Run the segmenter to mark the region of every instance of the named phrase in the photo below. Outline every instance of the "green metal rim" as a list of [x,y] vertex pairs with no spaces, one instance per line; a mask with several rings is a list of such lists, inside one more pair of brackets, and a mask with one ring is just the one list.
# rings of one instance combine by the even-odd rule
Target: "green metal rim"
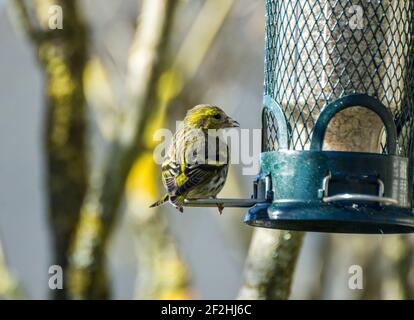
[[273,204],[268,203],[266,204],[258,204],[249,210],[245,217],[245,223],[252,226],[286,230],[314,232],[346,233],[377,234],[414,233],[414,214],[408,209],[402,209],[398,207],[389,206],[385,206],[381,208],[363,207],[356,208],[349,206],[349,207],[326,205],[314,205],[276,206]]

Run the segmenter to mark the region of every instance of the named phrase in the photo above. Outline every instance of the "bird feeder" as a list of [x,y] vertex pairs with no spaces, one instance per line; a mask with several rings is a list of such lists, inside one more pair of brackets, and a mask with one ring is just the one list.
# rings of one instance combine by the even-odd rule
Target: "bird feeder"
[[266,4],[265,87],[262,118],[263,134],[261,161],[261,172],[256,183],[256,194],[264,197],[269,201],[256,204],[247,214],[245,220],[249,225],[292,230],[357,233],[401,233],[414,232],[414,221],[412,195],[413,177],[414,48],[414,5],[413,1],[388,0],[384,1],[316,0],[300,0],[286,1],[268,0]]
[[[343,0],[294,0],[288,1],[266,0],[265,53],[265,77],[262,116],[262,137],[261,170],[254,184],[253,199],[223,199],[224,205],[253,207],[246,213],[245,222],[251,226],[305,231],[359,233],[401,233],[414,232],[413,193],[414,34],[414,1],[388,0],[381,1]],[[215,199],[190,200],[191,205],[213,205],[220,201]]]

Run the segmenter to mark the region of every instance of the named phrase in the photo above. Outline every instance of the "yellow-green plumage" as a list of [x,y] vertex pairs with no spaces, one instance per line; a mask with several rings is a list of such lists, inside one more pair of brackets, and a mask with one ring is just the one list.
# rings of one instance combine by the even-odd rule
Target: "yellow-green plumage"
[[175,133],[165,161],[162,165],[162,175],[163,183],[167,190],[167,194],[162,198],[151,206],[158,206],[168,201],[174,205],[178,210],[183,211],[183,203],[186,198],[199,198],[216,197],[223,187],[227,176],[229,157],[228,146],[220,137],[217,133],[217,129],[233,127],[237,127],[238,123],[225,114],[221,109],[215,106],[207,105],[198,105],[187,112],[183,127]]

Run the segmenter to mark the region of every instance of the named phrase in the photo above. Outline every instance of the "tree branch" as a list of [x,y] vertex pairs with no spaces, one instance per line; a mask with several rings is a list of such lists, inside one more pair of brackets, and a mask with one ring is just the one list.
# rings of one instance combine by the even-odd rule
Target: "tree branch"
[[71,255],[71,266],[69,272],[69,287],[71,298],[108,298],[105,270],[105,247],[118,211],[122,199],[126,178],[140,148],[140,139],[144,131],[144,124],[152,119],[154,112],[150,99],[155,89],[154,85],[158,75],[160,66],[163,59],[164,46],[168,41],[170,27],[177,1],[173,0],[144,0],[143,5],[143,16],[132,47],[129,60],[129,74],[127,84],[130,98],[118,138],[111,143],[103,174],[92,181],[81,211],[81,217],[74,240]]
[[[128,214],[133,220],[136,233],[138,264],[138,276],[135,294],[137,298],[154,299],[186,299],[190,298],[188,270],[183,261],[174,239],[167,228],[167,222],[160,209],[155,210],[148,208],[148,204],[160,197],[159,186],[154,178],[158,174],[158,169],[152,157],[154,145],[152,137],[157,129],[163,126],[167,109],[172,99],[181,94],[182,90],[195,74],[205,57],[233,4],[233,0],[216,0],[206,2],[200,11],[170,67],[165,67],[156,84],[158,89],[152,104],[156,114],[152,122],[146,122],[144,133],[141,137],[141,145],[143,149],[138,150],[138,156],[128,178],[127,191],[127,202]],[[199,36],[203,31],[203,37]]]
[[[85,119],[86,109],[83,88],[83,73],[88,54],[87,38],[88,30],[78,12],[76,1],[50,0],[39,0],[35,2],[35,12],[30,13],[26,3],[22,0],[15,0],[15,7],[22,26],[31,40],[38,54],[38,58],[46,78],[45,90],[46,100],[46,126],[44,146],[46,151],[47,167],[47,179],[49,215],[54,244],[54,256],[53,264],[58,264],[65,270],[68,263],[67,254],[71,237],[79,218],[80,208],[84,198],[88,178],[87,171],[87,154],[85,136]],[[48,8],[52,5],[61,5],[64,16],[64,22],[63,29],[52,30],[48,28],[49,13]],[[57,298],[66,298],[66,289],[53,291]],[[39,26],[35,27],[34,21],[36,17]]]
[[302,243],[304,234],[299,232],[281,231],[257,228],[254,232],[247,259],[244,284],[239,294],[239,299],[259,299],[263,300],[276,299],[287,299],[290,294],[290,290],[296,264]]

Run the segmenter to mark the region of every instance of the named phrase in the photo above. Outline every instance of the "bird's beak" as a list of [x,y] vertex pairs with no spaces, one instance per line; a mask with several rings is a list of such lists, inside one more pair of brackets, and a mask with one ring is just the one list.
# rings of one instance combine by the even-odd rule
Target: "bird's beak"
[[240,127],[240,124],[236,121],[233,119],[229,117],[228,117],[226,122],[227,122],[226,128],[227,127]]

